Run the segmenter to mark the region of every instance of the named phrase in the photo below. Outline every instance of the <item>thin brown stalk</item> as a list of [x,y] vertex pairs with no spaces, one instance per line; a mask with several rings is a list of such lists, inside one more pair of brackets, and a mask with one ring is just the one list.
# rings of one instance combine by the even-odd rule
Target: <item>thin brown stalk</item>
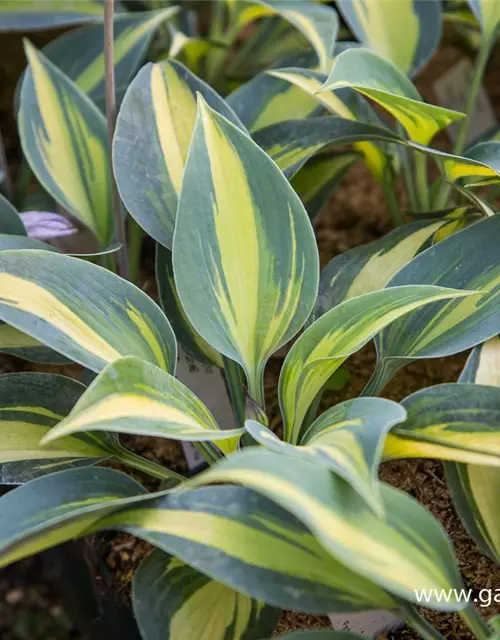
[[8,199],[13,203],[14,197],[13,185],[12,183],[9,171],[3,138],[1,131],[0,132],[0,170],[3,172],[5,185]]
[[125,220],[117,187],[112,168],[112,145],[116,120],[116,100],[114,70],[114,0],[105,0],[104,5],[104,50],[105,72],[105,95],[109,153],[109,165],[112,194],[112,202],[114,214],[117,240],[122,245],[117,254],[119,272],[122,277],[129,279],[130,272],[129,268],[127,246]]

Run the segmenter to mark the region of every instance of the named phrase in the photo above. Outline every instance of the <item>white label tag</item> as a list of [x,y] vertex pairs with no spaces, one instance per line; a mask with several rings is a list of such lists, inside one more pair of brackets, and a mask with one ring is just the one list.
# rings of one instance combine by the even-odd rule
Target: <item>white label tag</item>
[[[227,391],[225,382],[221,371],[217,368],[194,361],[181,350],[179,352],[176,377],[188,387],[203,401],[214,417],[219,426],[223,429],[233,429],[237,427],[234,417],[230,400]],[[192,469],[204,462],[203,457],[190,442],[183,442],[182,445],[189,468]]]
[[[433,84],[433,90],[440,105],[447,108],[463,112],[465,107],[472,77],[473,68],[470,61],[466,58],[462,58],[439,78]],[[494,112],[484,87],[480,87],[471,121],[467,138],[467,144],[471,143],[481,134],[493,126],[496,122]],[[455,124],[445,129],[452,141],[456,140],[459,124]]]

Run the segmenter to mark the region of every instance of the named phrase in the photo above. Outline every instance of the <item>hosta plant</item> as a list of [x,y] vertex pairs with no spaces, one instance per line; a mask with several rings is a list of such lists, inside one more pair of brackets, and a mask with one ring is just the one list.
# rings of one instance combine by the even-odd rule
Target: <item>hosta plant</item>
[[[89,22],[55,39],[42,52],[26,41],[27,66],[16,99],[17,122],[30,189],[58,210],[27,214],[23,188],[16,189],[16,201],[0,198],[0,350],[39,364],[81,364],[79,381],[57,373],[25,372],[0,375],[0,481],[15,487],[0,499],[0,563],[1,567],[65,541],[111,529],[139,537],[157,547],[135,572],[132,606],[142,638],[267,638],[272,634],[280,608],[319,614],[391,609],[426,638],[440,637],[416,610],[424,589],[427,607],[459,612],[475,637],[484,639],[494,632],[460,593],[462,584],[452,546],[439,522],[413,499],[379,480],[379,467],[385,460],[416,457],[444,460],[453,497],[466,528],[491,558],[500,559],[500,527],[494,509],[500,453],[498,362],[500,255],[500,218],[488,198],[500,179],[499,142],[484,139],[464,151],[474,98],[500,21],[496,3],[469,2],[483,32],[467,114],[425,103],[411,80],[439,46],[441,3],[431,0],[337,2],[346,25],[362,45],[337,38],[339,21],[334,7],[311,1],[212,2],[194,14],[184,6],[144,2],[140,12],[117,6],[112,40],[101,2],[33,2],[1,4],[4,30]],[[335,257],[320,273],[313,223],[347,168],[363,160],[384,191],[395,228],[384,237]],[[410,361],[457,354],[474,347],[459,382],[421,389],[398,403],[383,397],[384,386]],[[192,358],[223,370],[234,412],[235,429],[221,429],[204,403],[175,376],[179,345]],[[189,479],[121,445],[120,433],[194,442],[208,468]],[[375,372],[362,395],[318,411],[323,393],[346,360],[375,338],[378,357]],[[144,232],[156,242],[156,273],[160,306],[116,268],[116,254],[136,267]],[[268,360],[284,346],[287,351],[277,387],[283,429],[272,430],[263,381]],[[62,234],[86,227],[95,240],[95,252],[67,256],[50,244],[56,223]],[[457,121],[460,127],[455,149],[447,153],[432,146],[434,135]],[[112,78],[108,62],[112,51],[119,109],[114,130]],[[400,177],[405,183],[411,217],[394,194]],[[116,243],[116,230],[127,216],[128,242]],[[355,635],[312,631],[310,637],[347,639]],[[436,163],[440,177],[430,182],[429,161]]]

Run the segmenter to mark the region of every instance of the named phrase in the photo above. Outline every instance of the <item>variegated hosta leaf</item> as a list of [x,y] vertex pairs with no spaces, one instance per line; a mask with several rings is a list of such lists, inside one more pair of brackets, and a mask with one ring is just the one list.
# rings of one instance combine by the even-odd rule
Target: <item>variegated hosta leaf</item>
[[[328,75],[312,70],[297,68],[284,68],[266,72],[276,79],[288,82],[310,96],[315,98],[320,104],[333,114],[349,120],[353,120],[365,124],[374,125],[383,128],[383,124],[365,99],[348,87],[340,91],[319,92],[326,81]],[[367,166],[379,180],[383,177],[389,163],[388,150],[380,148],[380,144],[375,144],[371,142],[356,142],[355,147],[364,154]],[[392,141],[397,141],[398,135],[386,129]]]
[[497,335],[476,347],[472,351],[460,376],[459,382],[467,382],[500,387],[500,339]]
[[158,640],[188,638],[192,640],[200,640],[207,638],[230,640],[239,640],[244,637],[263,638],[274,631],[279,611],[232,589],[224,584],[211,579],[185,563],[181,560],[157,549],[149,557],[145,559],[134,576],[132,602],[134,612],[143,640]]
[[[500,275],[500,248],[495,238],[500,231],[500,216],[493,216],[480,221],[433,246],[416,257],[393,277],[387,287],[398,287],[417,283],[478,290],[480,294],[461,300],[451,300],[430,305],[426,308],[412,313],[383,330],[376,340],[378,356],[377,369],[369,387],[371,396],[381,390],[399,368],[415,359],[433,357],[441,357],[461,352],[486,340],[500,332],[500,318],[498,302]],[[472,251],[470,247],[480,247],[481,251]]]
[[246,371],[250,392],[256,401],[262,403],[262,377],[265,364],[270,355],[289,340],[301,327],[310,313],[317,292],[318,270],[318,254],[310,222],[299,199],[277,166],[247,135],[211,109],[201,98],[198,117],[186,166],[178,210],[173,252],[174,275],[179,297],[188,318],[200,335],[215,349],[241,364]]
[[254,141],[271,156],[288,178],[292,178],[308,159],[327,146],[338,146],[368,141],[385,142],[401,142],[401,137],[382,127],[335,116],[326,116],[308,119],[294,120],[287,120],[259,130],[253,136]]
[[[253,447],[249,450],[233,455],[190,481],[196,485],[217,482],[237,483],[257,491],[300,519],[332,555],[355,571],[397,596],[414,602],[419,589],[460,588],[460,579],[451,545],[442,527],[422,506],[405,494],[386,485],[381,485],[382,502],[387,516],[383,518],[375,515],[362,498],[341,479],[323,467],[305,460],[295,459],[292,464],[288,457]],[[463,608],[467,604],[454,601],[440,606],[451,610]]]
[[16,209],[1,193],[0,196],[0,234],[11,234],[19,236],[27,235],[24,225]]
[[282,635],[281,638],[286,638],[286,640],[362,640],[367,637],[348,631],[343,631],[324,629],[315,629],[317,630],[303,631],[296,631]]
[[198,75],[204,71],[204,64],[208,55],[221,49],[225,48],[222,44],[213,40],[209,40],[199,37],[188,36],[170,23],[167,25],[170,37],[170,42],[167,54],[157,61],[165,59],[173,59],[177,60],[183,64],[194,73]]
[[487,167],[491,170],[488,174],[484,171],[478,170],[476,175],[485,176],[481,179],[470,183],[466,185],[475,187],[488,185],[500,182],[500,141],[490,141],[477,144],[472,147],[465,152],[465,156],[472,159],[482,165]]
[[113,469],[96,467],[73,469],[58,472],[36,479],[9,492],[0,498],[0,568],[17,560],[37,553],[61,543],[98,530],[97,524],[103,516],[127,504],[147,499],[149,496],[141,485],[130,477]]
[[59,251],[56,247],[34,238],[24,235],[0,234],[0,251],[12,249],[15,250],[29,249],[44,250],[59,253]]
[[16,489],[0,499],[0,567],[66,540],[102,529],[124,530],[143,538],[201,571],[211,578],[260,600],[290,609],[320,613],[335,611],[356,611],[374,608],[396,608],[399,604],[387,592],[333,558],[298,519],[266,498],[246,488],[217,486],[173,493],[147,494],[135,481],[114,470],[97,468],[92,470],[82,469],[53,474]]
[[162,308],[170,322],[177,340],[186,354],[197,361],[223,368],[222,356],[214,349],[200,336],[187,317],[178,296],[174,278],[171,251],[160,244],[156,245],[156,274],[158,293]]
[[[498,497],[500,489],[500,469],[496,466],[445,462],[446,475],[455,507],[466,529],[485,553],[498,563],[500,559],[500,525],[498,505]],[[500,339],[496,336],[473,350],[458,381],[500,387]]]
[[353,248],[333,258],[321,272],[318,296],[313,313],[314,318],[319,317],[345,300],[380,289],[431,240],[433,236],[447,221],[432,222],[424,221],[411,223],[397,228],[376,241]]
[[167,248],[171,248],[178,200],[189,145],[196,118],[196,92],[200,93],[210,105],[238,126],[242,126],[238,119],[224,101],[207,85],[179,63],[172,60],[143,67],[127,90],[119,113],[113,147],[113,166],[121,197],[129,212],[146,232]]
[[500,7],[497,0],[468,0],[468,3],[475,16],[480,24],[485,39],[492,42],[498,34],[498,30],[500,23]]
[[73,436],[62,439],[48,447],[42,447],[39,440],[69,413],[85,389],[81,383],[63,376],[51,374],[26,372],[0,376],[0,484],[20,484],[37,477],[76,465],[92,465],[111,454],[104,437],[82,435]]
[[[306,118],[322,110],[315,98],[289,82],[262,72],[237,89],[227,97],[227,102],[248,129],[253,132],[274,124],[290,119]],[[294,64],[300,67],[310,67],[313,63],[309,56],[300,55],[288,60],[289,65]]]
[[[79,88],[94,100],[102,99],[104,95],[104,28],[102,24],[88,25],[64,34],[44,47],[43,54],[77,84]],[[147,50],[155,31],[160,25],[178,12],[177,7],[168,7],[157,12],[131,13],[116,14],[114,21],[114,49],[115,83],[118,88],[127,87],[140,62]]]
[[326,205],[348,171],[361,157],[357,151],[345,151],[343,152],[330,152],[318,155],[310,159],[291,180],[292,186],[302,202],[311,220],[315,219]]
[[500,142],[496,141],[478,143],[466,151],[462,156],[458,156],[434,149],[430,149],[417,144],[411,145],[425,153],[430,153],[437,163],[442,165],[443,172],[450,181],[454,181],[464,177],[471,177],[479,180],[467,186],[480,186],[487,184],[498,182],[500,179]]
[[215,440],[226,453],[236,448],[237,441],[245,429],[220,430],[209,410],[184,384],[156,366],[134,357],[127,357],[109,364],[94,380],[69,415],[44,437],[44,444],[68,435],[93,431],[102,431],[161,437],[177,440],[204,441]]
[[324,412],[307,430],[300,439],[298,445],[292,445],[281,441],[268,429],[259,423],[247,420],[245,427],[255,440],[264,446],[279,453],[307,460],[314,464],[325,467],[345,479],[376,512],[382,515],[383,511],[377,474],[386,435],[391,427],[405,420],[406,412],[400,405],[389,400],[374,398],[357,398],[340,403]]
[[462,522],[470,536],[476,541],[482,551],[498,564],[500,560],[500,524],[498,504],[498,498],[500,490],[500,468],[496,466],[487,466],[483,464],[470,464],[445,462],[446,477],[455,508]]
[[394,116],[405,128],[410,139],[426,146],[434,136],[444,128],[466,115],[461,113],[424,103],[415,86],[390,62],[367,50],[353,48],[343,52],[336,59],[325,83],[321,90],[325,92],[347,87],[351,88],[365,95],[382,106]]
[[363,44],[391,62],[407,75],[415,74],[422,68],[438,47],[441,36],[441,4],[439,0],[382,0],[338,0],[339,9],[352,31]]
[[110,172],[105,118],[92,101],[65,75],[30,44],[25,44],[29,65],[22,87],[19,115],[19,131],[24,154],[37,178],[43,186],[58,202],[91,230],[96,236],[102,248],[109,245],[113,235],[113,217],[111,203]]
[[278,14],[286,20],[305,36],[316,52],[320,69],[326,71],[331,61],[338,29],[338,17],[336,12],[330,7],[301,0],[248,0],[237,4],[237,24],[240,30],[249,23],[264,16]]
[[69,363],[68,359],[54,351],[46,347],[40,342],[34,338],[10,325],[0,322],[0,353],[6,353],[28,361],[44,364],[65,364]]
[[[352,133],[356,124],[360,142],[354,142],[355,147],[364,154],[367,165],[377,178],[383,178],[391,154],[390,143],[407,146],[414,150],[424,153],[432,158],[450,181],[467,176],[497,180],[499,172],[498,148],[496,142],[488,145],[476,145],[461,156],[444,152],[407,139],[384,126],[361,95],[346,87],[332,91],[319,92],[326,81],[327,75],[306,69],[294,68],[286,68],[268,71],[267,74],[282,82],[287,82],[312,97],[332,113],[340,116],[346,121],[351,121],[351,128],[345,123],[346,131]],[[293,149],[296,154],[307,154],[308,148],[305,143],[319,146],[320,137],[330,130],[325,119],[322,130],[316,123],[320,118],[306,119],[294,121],[284,117],[259,130],[254,136],[265,149],[270,145],[273,153],[291,155]],[[282,144],[286,149],[280,150]]]
[[402,403],[408,414],[407,421],[393,428],[387,438],[384,450],[384,456],[392,458],[411,457],[424,457],[463,462],[500,466],[500,388],[485,385],[461,383],[449,383],[423,389],[405,398]]
[[297,29],[277,16],[271,16],[260,19],[253,27],[251,31],[234,53],[232,52],[227,62],[225,73],[230,79],[233,75],[237,78],[244,77],[251,78],[261,71],[270,67],[287,57],[300,55],[302,53],[306,53],[311,56],[313,65],[317,66],[317,56],[311,49],[309,42]]
[[19,250],[0,252],[0,319],[74,361],[98,373],[106,364],[126,355],[137,356],[170,372],[175,371],[176,357],[176,340],[167,319],[156,304],[141,290],[107,270],[82,260],[46,251]]
[[33,30],[37,31],[45,29],[87,22],[103,20],[103,6],[99,0],[3,0],[0,4],[0,31],[24,31]]
[[427,305],[437,300],[468,296],[471,292],[446,289],[442,287],[413,285],[413,286],[379,290],[346,301],[332,309],[316,321],[302,334],[289,351],[280,374],[279,385],[280,404],[285,426],[285,440],[294,444],[298,441],[301,426],[306,413],[316,395],[334,372],[349,356],[361,348],[383,328],[400,317],[422,306]]

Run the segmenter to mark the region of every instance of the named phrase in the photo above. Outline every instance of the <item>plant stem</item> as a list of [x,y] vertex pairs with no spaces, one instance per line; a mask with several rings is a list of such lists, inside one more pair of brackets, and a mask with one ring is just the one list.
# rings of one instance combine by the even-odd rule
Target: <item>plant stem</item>
[[406,623],[417,632],[422,640],[444,640],[444,638],[418,611],[413,605],[406,603],[401,608],[402,616]]
[[13,202],[14,198],[14,192],[6,157],[5,147],[1,130],[0,133],[0,169],[3,173],[7,196],[10,202]]
[[[402,168],[402,175],[405,185],[408,202],[408,207],[410,211],[417,211],[418,207],[418,201],[414,176],[412,171],[413,167],[413,160],[410,154],[409,149],[406,145],[398,146]],[[399,135],[407,139],[407,135],[403,126],[398,122],[396,126]]]
[[153,477],[163,480],[170,480],[174,479],[179,482],[183,482],[187,479],[180,474],[177,473],[132,452],[120,446],[114,453],[115,457],[121,462],[132,468],[139,470]]
[[391,179],[384,176],[381,184],[391,219],[395,227],[402,225],[405,221],[398,201],[394,189],[394,183]]
[[129,262],[130,278],[131,282],[137,284],[139,279],[139,272],[142,243],[144,234],[142,229],[130,215],[127,220],[128,234],[128,250]]
[[32,175],[31,169],[26,159],[23,154],[18,174],[15,192],[14,203],[17,209],[21,211],[28,194]]
[[427,158],[425,154],[417,152],[414,153],[415,168],[415,173],[420,211],[429,211],[429,190],[427,170]]
[[487,640],[491,634],[490,630],[485,622],[476,609],[471,603],[466,608],[458,612],[462,619],[478,640]]
[[226,382],[234,414],[238,427],[243,427],[245,419],[245,382],[243,372],[241,367],[238,363],[223,355],[224,373]]
[[100,258],[100,262],[103,267],[114,273],[116,273],[116,262],[114,258],[114,254],[110,253],[109,253],[102,255]]
[[130,274],[129,269],[124,213],[122,209],[112,167],[112,148],[116,118],[116,103],[114,69],[114,0],[104,0],[104,51],[105,73],[105,96],[108,139],[109,167],[112,196],[112,203],[115,221],[117,240],[122,245],[117,254],[119,272],[123,278],[128,279]]
[[[490,53],[492,43],[490,39],[482,39],[479,51],[476,59],[465,109],[466,117],[461,121],[459,130],[453,151],[454,155],[461,155],[465,148],[471,120],[475,109],[477,97],[486,68]],[[445,184],[441,190],[436,201],[435,206],[438,210],[444,208],[448,200],[451,188],[451,185]]]
[[317,415],[321,400],[326,388],[326,384],[319,390],[308,409],[301,424],[299,432],[295,434],[293,444],[298,444],[299,440],[300,440],[302,435],[305,434],[308,429],[315,420]]
[[375,369],[370,379],[361,393],[359,397],[373,396],[377,396],[394,376],[400,368],[404,366],[406,362],[404,359],[396,359],[392,360],[386,359],[379,359],[376,364]]
[[491,41],[488,39],[483,39],[477,56],[465,109],[466,117],[461,121],[458,135],[454,147],[454,153],[459,155],[464,151],[466,144],[471,120],[476,104],[478,94],[486,68],[491,49]]

